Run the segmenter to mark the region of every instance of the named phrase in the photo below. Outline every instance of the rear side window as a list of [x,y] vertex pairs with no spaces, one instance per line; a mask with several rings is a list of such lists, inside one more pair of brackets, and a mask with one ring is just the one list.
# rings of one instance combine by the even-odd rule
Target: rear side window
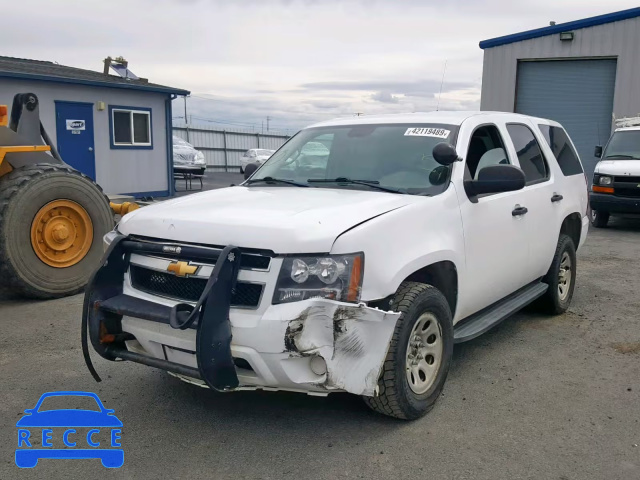
[[510,124],[506,127],[513,142],[519,161],[521,168],[524,172],[527,185],[542,182],[549,178],[549,171],[540,147],[532,132],[527,126],[520,124]]
[[545,125],[538,125],[545,139],[557,160],[562,172],[564,176],[568,176],[582,174],[583,170],[577,154],[574,149],[565,130],[560,127]]

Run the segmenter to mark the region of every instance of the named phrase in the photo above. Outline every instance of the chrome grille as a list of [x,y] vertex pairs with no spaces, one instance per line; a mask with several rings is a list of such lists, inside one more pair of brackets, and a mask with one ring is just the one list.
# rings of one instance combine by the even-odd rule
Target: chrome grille
[[[138,266],[131,264],[130,269],[130,275],[132,286],[139,290],[164,297],[190,302],[197,302],[206,286],[207,280],[202,278],[188,277],[179,277],[172,274]],[[259,305],[264,285],[238,281],[234,293],[232,293],[231,302],[231,307],[254,308]]]

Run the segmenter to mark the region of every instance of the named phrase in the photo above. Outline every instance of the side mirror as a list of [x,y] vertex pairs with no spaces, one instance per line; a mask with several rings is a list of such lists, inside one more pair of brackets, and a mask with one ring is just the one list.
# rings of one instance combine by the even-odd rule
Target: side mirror
[[250,163],[245,167],[244,172],[244,179],[246,180],[251,177],[252,174],[258,169],[258,165],[254,163]]
[[601,158],[602,156],[603,150],[603,146],[601,145],[599,145],[595,147],[594,156],[597,158]]
[[459,157],[456,150],[454,146],[448,143],[442,142],[435,145],[432,152],[433,158],[440,164],[444,166],[448,166],[459,160]]
[[523,171],[518,167],[511,165],[492,165],[483,168],[479,171],[476,180],[469,180],[464,182],[464,186],[465,190],[469,196],[474,196],[487,193],[496,193],[520,190],[525,187],[525,176]]

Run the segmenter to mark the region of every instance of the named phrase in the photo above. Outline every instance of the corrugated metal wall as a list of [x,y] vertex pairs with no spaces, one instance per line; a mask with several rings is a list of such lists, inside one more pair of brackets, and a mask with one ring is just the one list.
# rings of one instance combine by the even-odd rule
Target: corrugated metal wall
[[524,61],[519,64],[517,84],[516,112],[533,116],[550,118],[561,123],[567,130],[577,149],[589,179],[591,179],[597,160],[594,156],[594,145],[603,144],[607,140],[611,123],[616,73],[616,59],[599,60],[535,61]]
[[288,135],[264,133],[254,133],[230,130],[222,130],[205,126],[174,126],[173,131],[175,135],[187,141],[204,154],[209,168],[214,168],[234,171],[240,169],[240,158],[243,152],[252,148],[262,148],[276,150],[290,138]]
[[617,118],[637,115],[640,111],[640,17],[576,30],[574,40],[570,42],[562,42],[556,34],[495,47],[484,50],[484,58],[481,105],[481,110],[489,110],[513,112],[515,107],[517,69],[519,60],[544,59],[567,59],[601,57],[617,58],[617,67],[613,113]]

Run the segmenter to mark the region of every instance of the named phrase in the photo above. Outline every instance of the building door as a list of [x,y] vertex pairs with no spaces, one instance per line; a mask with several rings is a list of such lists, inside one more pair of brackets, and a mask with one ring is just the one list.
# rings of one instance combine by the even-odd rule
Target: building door
[[88,103],[56,101],[56,124],[57,148],[63,160],[68,164],[96,181],[93,121],[93,103]]
[[592,181],[592,176],[597,160],[594,155],[594,146],[605,144],[611,134],[614,93],[617,63],[615,59],[584,60],[538,61],[521,61],[518,66],[515,112],[556,120],[564,126],[576,146],[589,181]]

